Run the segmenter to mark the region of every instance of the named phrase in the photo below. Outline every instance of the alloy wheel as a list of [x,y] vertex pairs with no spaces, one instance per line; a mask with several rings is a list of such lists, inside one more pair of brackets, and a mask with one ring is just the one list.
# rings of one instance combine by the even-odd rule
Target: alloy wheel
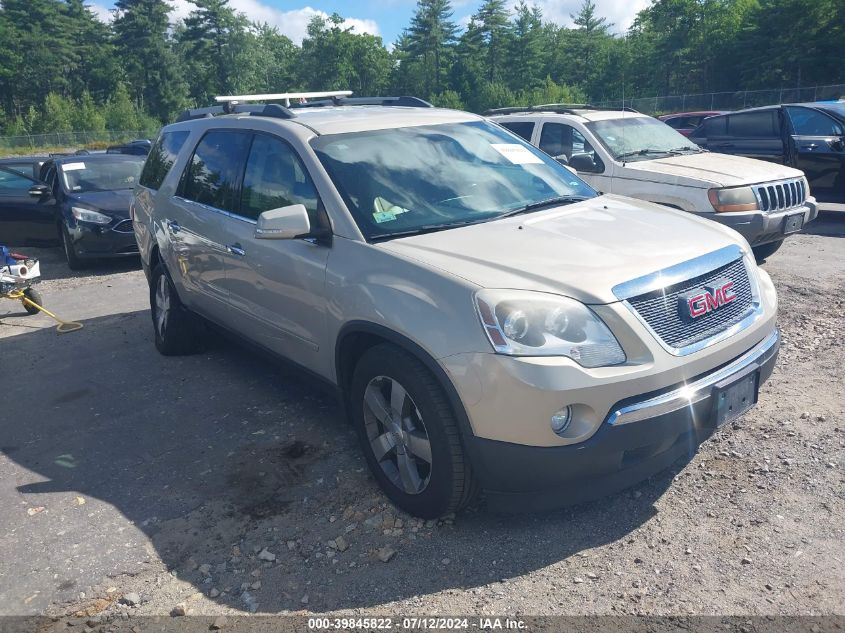
[[403,386],[394,379],[384,376],[378,376],[369,382],[364,393],[364,419],[367,438],[376,460],[384,473],[395,486],[407,494],[421,494],[427,487],[431,478],[432,462],[431,443],[420,411]]
[[171,307],[171,303],[169,283],[165,275],[161,274],[158,279],[155,296],[155,323],[160,337],[164,338]]

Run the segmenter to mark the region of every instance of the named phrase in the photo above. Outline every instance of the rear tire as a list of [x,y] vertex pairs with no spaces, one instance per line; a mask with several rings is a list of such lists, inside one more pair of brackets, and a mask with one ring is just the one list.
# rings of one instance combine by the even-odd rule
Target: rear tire
[[783,244],[783,240],[772,242],[751,248],[758,264],[762,263],[769,257],[779,250]]
[[416,357],[393,345],[381,344],[365,352],[355,368],[349,389],[350,413],[371,471],[381,487],[395,505],[415,516],[431,519],[459,510],[470,502],[479,490],[470,463],[463,450],[457,421],[443,388],[435,377]]
[[152,273],[150,287],[150,304],[155,336],[155,346],[161,354],[166,356],[189,355],[199,350],[204,330],[204,326],[200,319],[183,306],[167,271],[163,264],[158,264]]
[[[27,288],[24,292],[24,297],[37,304],[43,307],[43,301],[39,292],[33,288]],[[31,315],[38,314],[39,310],[27,302],[22,302],[27,313]]]

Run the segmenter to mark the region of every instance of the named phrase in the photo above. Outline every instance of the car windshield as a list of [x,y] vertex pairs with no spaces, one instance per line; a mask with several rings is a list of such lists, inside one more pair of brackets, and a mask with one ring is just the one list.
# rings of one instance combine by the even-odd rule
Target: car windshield
[[131,189],[135,186],[143,166],[143,160],[99,161],[87,161],[82,158],[78,161],[62,163],[59,167],[65,190],[71,193],[82,193],[96,191],[105,191]]
[[647,160],[667,155],[702,151],[698,146],[665,123],[650,117],[633,116],[592,122],[585,124],[612,155],[616,159],[623,159],[627,161]]
[[346,203],[363,234],[369,240],[446,229],[591,197],[597,194],[573,173],[543,153],[497,126],[485,121],[464,122],[321,136],[312,141],[312,146]]

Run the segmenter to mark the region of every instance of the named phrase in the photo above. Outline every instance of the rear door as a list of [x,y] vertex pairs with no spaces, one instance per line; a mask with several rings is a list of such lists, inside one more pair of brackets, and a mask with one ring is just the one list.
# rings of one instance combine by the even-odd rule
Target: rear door
[[779,108],[765,109],[727,115],[727,131],[724,138],[709,143],[708,148],[717,152],[744,156],[781,164],[785,163],[786,155],[780,117],[781,113]]
[[790,126],[790,137],[791,161],[794,166],[804,172],[809,182],[811,193],[818,199],[826,202],[845,203],[845,125],[828,114],[816,109],[800,106],[785,106]]
[[57,238],[55,206],[53,196],[47,195],[40,198],[29,196],[29,190],[39,182],[11,169],[0,167],[0,245],[35,245],[56,242]]
[[166,207],[165,229],[172,248],[170,255],[175,261],[168,261],[168,268],[172,275],[178,275],[180,286],[186,291],[183,299],[193,308],[214,320],[227,323],[232,315],[228,299],[225,264],[227,249],[224,222],[237,207],[244,164],[251,139],[251,132],[235,130],[210,130],[201,138],[185,168],[177,193]]
[[311,177],[292,146],[278,136],[257,132],[254,136],[245,169],[239,209],[223,220],[226,246],[226,289],[240,326],[239,331],[269,349],[285,356],[314,371],[324,371],[319,353],[325,341],[326,315],[325,282],[329,245],[310,238],[283,240],[254,239],[256,222],[262,212],[294,204],[303,204],[308,212],[312,228],[330,228]]

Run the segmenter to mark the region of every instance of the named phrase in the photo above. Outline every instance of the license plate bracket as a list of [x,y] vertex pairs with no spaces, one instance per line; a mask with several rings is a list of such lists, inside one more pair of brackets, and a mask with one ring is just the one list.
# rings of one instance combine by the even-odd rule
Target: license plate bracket
[[759,368],[755,367],[740,376],[733,376],[714,386],[713,395],[714,399],[713,414],[716,426],[720,427],[738,418],[754,406],[758,400],[759,386]]
[[784,218],[783,231],[783,235],[794,233],[799,231],[803,228],[804,216],[804,212],[788,215]]

